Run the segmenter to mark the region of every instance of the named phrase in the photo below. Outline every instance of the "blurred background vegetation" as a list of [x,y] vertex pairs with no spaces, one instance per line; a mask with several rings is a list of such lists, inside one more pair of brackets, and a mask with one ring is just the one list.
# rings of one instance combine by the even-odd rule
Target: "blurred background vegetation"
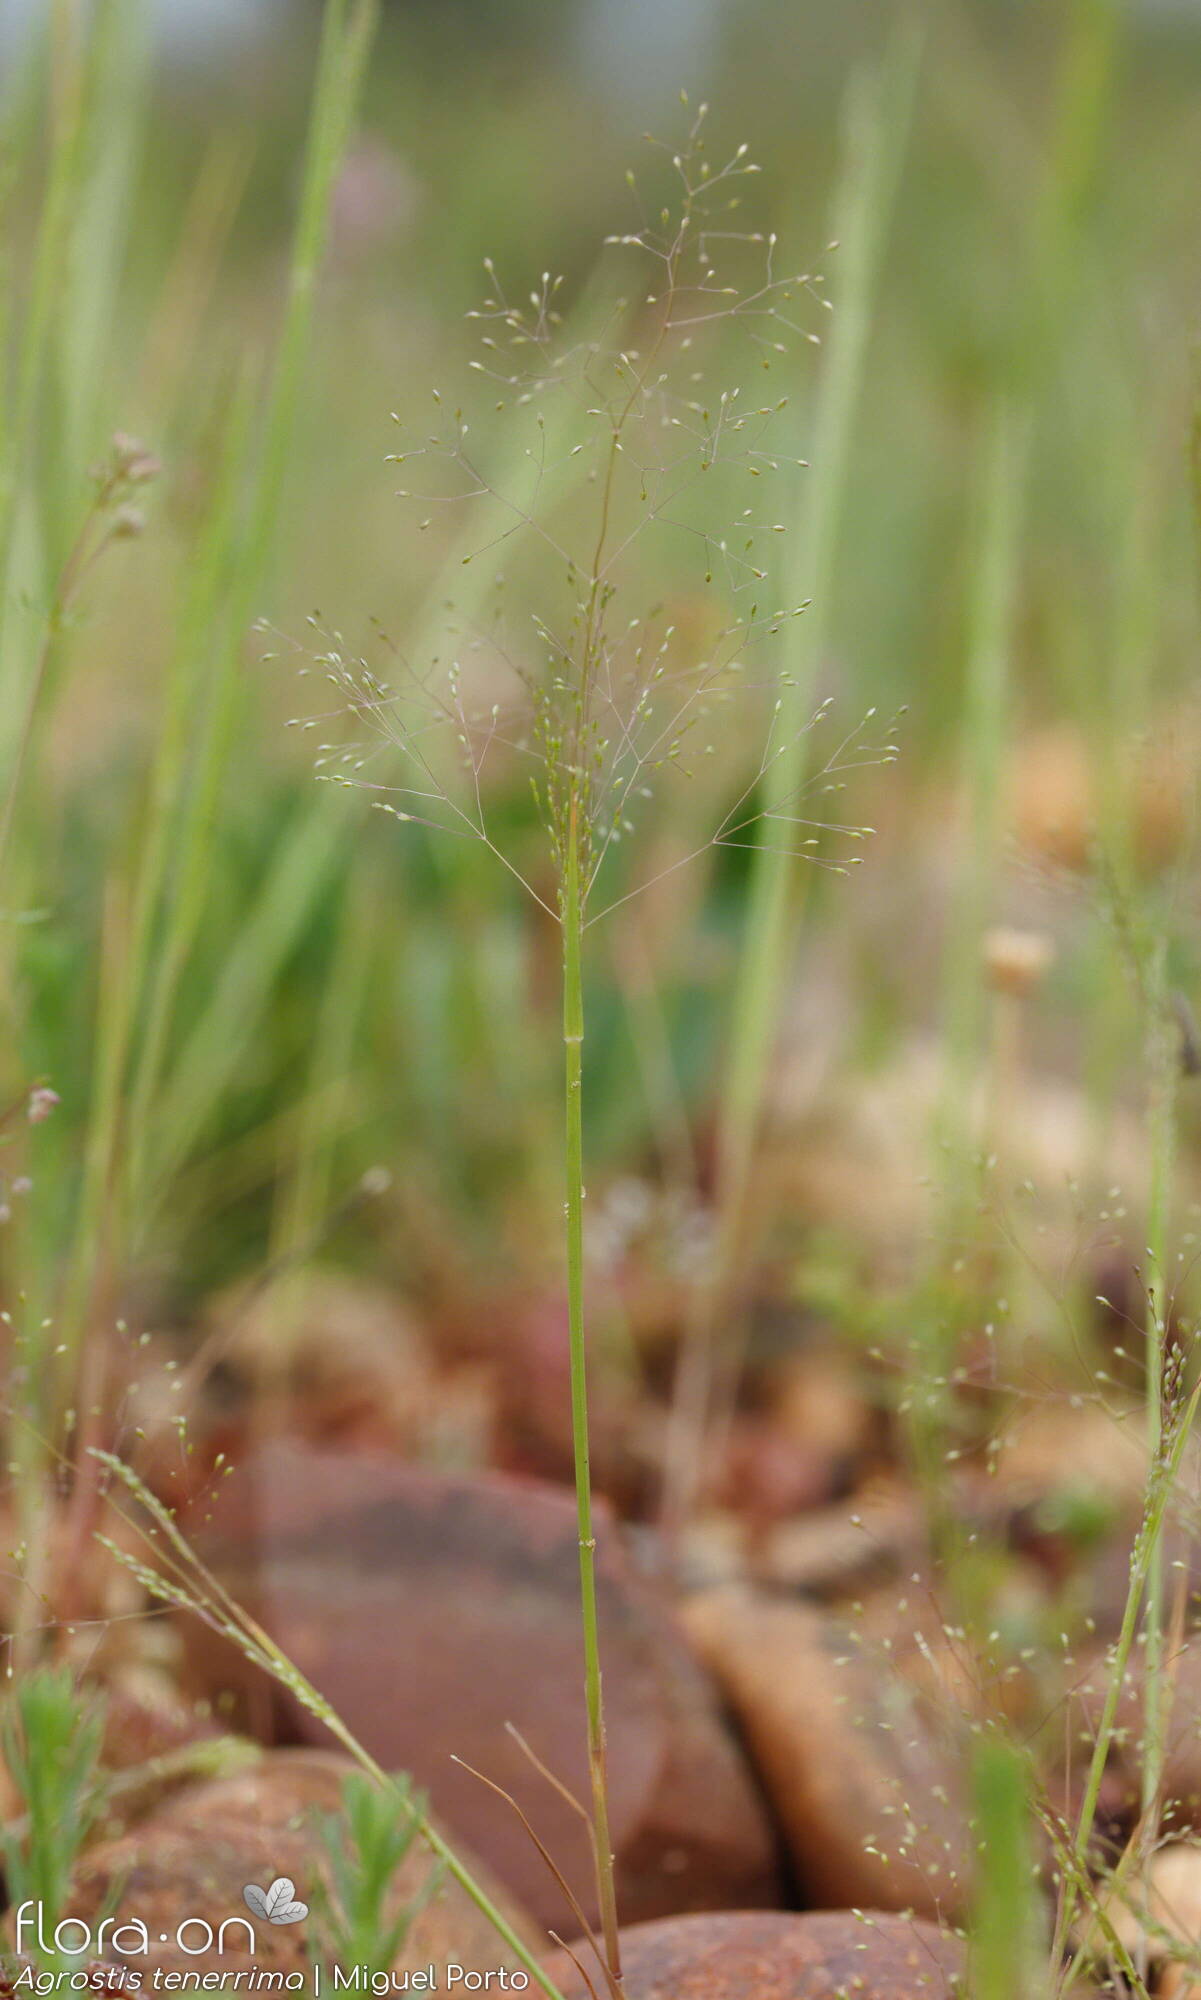
[[[70,1364],[89,1325],[194,1329],[231,1287],[319,1264],[375,1276],[450,1327],[556,1295],[559,1143],[552,942],[482,850],[445,865],[431,840],[313,782],[292,661],[313,612],[366,649],[375,620],[409,650],[438,643],[442,605],[460,590],[451,529],[420,537],[395,495],[393,412],[419,421],[433,384],[455,393],[489,256],[513,296],[562,270],[567,310],[586,293],[604,234],[627,225],[626,168],[646,169],[642,133],[677,139],[680,87],[711,102],[715,153],[747,139],[762,166],[754,212],[839,305],[843,246],[831,251],[851,80],[882,60],[897,9],[766,0],[462,0],[329,9],[324,88],[314,5],[10,4],[1,10],[4,396],[0,682],[2,1087],[9,1114],[4,1283],[27,1339],[49,1317]],[[1187,997],[1198,962],[1189,838],[1197,750],[1197,162],[1201,154],[1201,14],[1163,0],[939,0],[928,8],[915,107],[872,315],[817,672],[841,719],[907,705],[900,765],[859,774],[846,813],[880,829],[854,877],[807,871],[772,1086],[763,1267],[784,1300],[867,1319],[860,1288],[910,1283],[922,1263],[941,1112],[981,1077],[1030,1114],[1013,1140],[1012,1183],[1040,1173],[1090,1217],[1128,1165],[1138,1213],[1142,1153],[1122,1155],[1122,1132],[1145,1098],[1144,1030],[1118,876]],[[679,1201],[613,1312],[675,1323],[669,1283],[703,1223],[748,857],[723,853],[600,935],[589,968],[594,1254],[617,1266]],[[1056,955],[1015,1030],[980,945],[1002,923],[1046,938]],[[139,441],[162,469],[90,514],[114,432]],[[655,585],[699,648],[713,612],[685,558]],[[826,350],[807,348],[789,384],[801,450],[811,445]],[[26,1093],[43,1084],[61,1097],[55,1117],[27,1131]],[[528,839],[521,788],[494,809]],[[93,564],[77,552],[117,528]]]

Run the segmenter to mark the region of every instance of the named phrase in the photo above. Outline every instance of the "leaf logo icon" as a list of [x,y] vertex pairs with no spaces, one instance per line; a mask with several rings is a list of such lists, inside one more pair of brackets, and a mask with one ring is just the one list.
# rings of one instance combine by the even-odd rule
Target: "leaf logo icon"
[[248,1907],[258,1916],[275,1925],[287,1925],[300,1921],[308,1915],[308,1906],[303,1901],[295,1900],[294,1883],[284,1876],[273,1881],[266,1891],[254,1883],[244,1886],[243,1897]]

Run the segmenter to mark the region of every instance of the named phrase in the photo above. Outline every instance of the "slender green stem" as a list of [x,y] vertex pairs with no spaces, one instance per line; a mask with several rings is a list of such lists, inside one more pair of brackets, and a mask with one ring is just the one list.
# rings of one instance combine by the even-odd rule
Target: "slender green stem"
[[[996,895],[1000,845],[1000,783],[1009,697],[1011,626],[1019,563],[1021,517],[1029,446],[1029,417],[1000,394],[989,411],[981,451],[971,550],[963,714],[962,779],[973,808],[951,912],[943,974],[948,1061],[935,1127],[936,1170],[942,1191],[923,1293],[924,1307],[918,1318],[920,1385],[911,1396],[909,1441],[916,1475],[927,1505],[933,1543],[967,1622],[977,1566],[964,1544],[961,1520],[946,1478],[946,1454],[954,1428],[954,1399],[950,1385],[963,1328],[948,1275],[965,1245],[978,1239],[977,1211],[984,1188],[981,1138],[972,1115],[973,1097],[985,1063],[987,1043],[983,946]],[[983,1152],[991,1151],[995,1134],[985,1131]]]
[[1072,1845],[1075,1871],[1066,1876],[1057,1919],[1051,1959],[1052,1967],[1059,1966],[1071,1929],[1079,1894],[1079,1880],[1087,1880],[1087,1857],[1100,1790],[1111,1746],[1119,1703],[1165,1515],[1185,1447],[1192,1432],[1201,1393],[1199,1384],[1173,1423],[1171,1445],[1151,1469],[1142,1526],[1134,1548],[1129,1586],[1119,1633],[1112,1655],[1103,1704]]
[[[312,102],[301,201],[292,245],[287,296],[267,402],[261,449],[246,521],[237,519],[238,454],[244,441],[242,420],[231,422],[225,483],[228,490],[213,512],[211,558],[200,588],[215,591],[217,602],[198,601],[216,638],[180,666],[185,715],[195,715],[194,676],[208,669],[214,689],[200,732],[195,784],[175,832],[180,880],[169,914],[166,941],[148,983],[148,1029],[138,1056],[132,1092],[133,1168],[130,1178],[130,1207],[144,1210],[148,1169],[143,1138],[150,1095],[160,1083],[161,1061],[180,977],[199,922],[208,875],[212,819],[236,721],[239,646],[269,565],[283,499],[311,339],[316,285],[324,252],[333,187],[353,119],[378,18],[378,0],[326,0]],[[168,856],[162,852],[146,875],[146,911],[152,919],[165,877]],[[175,783],[176,751],[166,741],[164,767],[167,783]],[[164,812],[151,811],[150,829],[167,825]]]
[[[230,686],[237,683],[238,639],[230,599],[244,528],[241,500],[255,383],[247,368],[232,394],[211,510],[197,544],[179,610],[178,641],[168,678],[159,736],[151,771],[131,909],[131,947],[134,1009],[118,1027],[130,1065],[121,1134],[112,1135],[121,1156],[125,1213],[116,1220],[125,1241],[148,1208],[146,1159],[153,1122],[149,1112],[161,1071],[178,983],[194,935],[212,851],[211,815],[206,815],[201,799],[213,791],[220,762],[213,745],[220,732],[216,719],[232,705]],[[86,1284],[90,1258],[85,1245],[82,1274]],[[135,1038],[133,1012],[142,1010]]]
[[[1164,1436],[1163,1379],[1167,1303],[1166,1278],[1168,1215],[1175,1149],[1174,1057],[1168,1034],[1166,940],[1160,939],[1154,948],[1149,974],[1149,1001],[1151,1010],[1148,1119],[1151,1180],[1147,1231],[1148,1273],[1145,1345],[1148,1456],[1153,1475],[1162,1453]],[[1161,1535],[1157,1531],[1149,1540],[1145,1619],[1145,1711],[1141,1789],[1144,1849],[1149,1854],[1154,1844],[1162,1774],[1165,1719],[1164,1652],[1164,1589]]]
[[1032,2000],[1038,1989],[1036,1972],[1042,1913],[1041,1897],[1032,1867],[1030,1835],[1031,1828],[1030,1765],[1024,1750],[1009,1740],[1002,1731],[984,1731],[973,1746],[971,1764],[978,1848],[988,1863],[979,1869],[974,1896],[975,1907],[971,1935],[971,1967],[973,2000]]
[[267,414],[259,479],[248,537],[253,558],[244,564],[243,612],[252,600],[250,592],[268,564],[284,493],[288,463],[304,385],[304,367],[309,350],[317,281],[323,262],[333,190],[351,130],[378,21],[379,0],[326,0],[308,135],[301,198],[289,267],[288,296],[281,328]]
[[[922,44],[920,30],[903,29],[877,76],[857,75],[849,88],[846,110],[846,157],[835,203],[834,236],[842,248],[842,285],[833,322],[815,416],[814,464],[796,501],[803,526],[786,595],[790,604],[811,598],[813,609],[789,625],[789,646],[781,663],[779,732],[784,752],[770,762],[763,809],[790,812],[804,783],[807,739],[818,669],[829,632],[830,608],[866,354],[881,266],[910,122]],[[793,932],[796,861],[777,843],[765,842],[751,856],[749,908],[732,1009],[729,1058],[719,1107],[717,1237],[710,1278],[695,1288],[677,1381],[664,1484],[663,1511],[669,1527],[685,1519],[695,1493],[699,1440],[715,1398],[717,1328],[735,1322],[730,1294],[741,1256],[752,1163]],[[720,1360],[726,1377],[739,1366],[733,1342]]]
[[603,1937],[610,1974],[620,1984],[621,1970],[613,1859],[608,1813],[605,1733],[596,1590],[596,1544],[593,1524],[584,1309],[583,1227],[583,1117],[582,1056],[584,1021],[581,960],[582,924],[579,803],[573,791],[570,805],[564,868],[562,921],[565,1108],[566,1236],[572,1419],[578,1528],[588,1754],[594,1850]]
[[[877,76],[853,78],[846,110],[846,165],[834,213],[835,235],[845,262],[816,414],[813,471],[806,474],[803,521],[789,603],[811,595],[812,610],[787,628],[792,638],[781,676],[783,754],[771,764],[765,808],[789,810],[804,779],[808,744],[806,726],[814,701],[817,672],[830,629],[832,595],[869,334],[892,208],[911,116],[921,45],[920,33],[905,30]],[[750,916],[736,1002],[726,1098],[723,1108],[722,1169],[735,1209],[744,1197],[788,954],[790,889],[796,873],[795,861],[783,846],[764,842],[752,856]]]
[[29,302],[19,346],[12,402],[7,424],[7,462],[0,477],[0,617],[7,607],[20,485],[52,344],[50,334],[57,300],[59,308],[74,209],[81,192],[85,170],[87,59],[92,45],[85,40],[70,8],[58,0],[51,15],[51,63],[49,121],[52,139],[48,179],[40,212]]
[[324,1705],[321,1711],[330,1731],[376,1783],[393,1791],[412,1815],[416,1830],[427,1846],[533,1978],[550,2000],[562,2000],[559,1990],[506,1918],[437,1828],[425,1814],[416,1810],[409,1799],[341,1721],[336,1712]]
[[43,626],[35,663],[25,689],[23,701],[17,705],[20,718],[0,814],[0,879],[4,878],[4,868],[18,797],[29,756],[53,647],[62,624],[72,605],[83,572],[99,552],[90,542],[94,526],[110,497],[111,488],[94,497],[58,578]]

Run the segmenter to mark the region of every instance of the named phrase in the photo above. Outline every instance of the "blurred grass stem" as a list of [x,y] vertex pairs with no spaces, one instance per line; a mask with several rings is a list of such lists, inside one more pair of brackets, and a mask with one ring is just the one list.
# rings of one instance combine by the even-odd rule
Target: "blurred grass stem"
[[583,1111],[582,1060],[584,1017],[581,959],[583,923],[581,891],[580,817],[576,780],[573,786],[569,808],[563,884],[562,940],[566,1203],[565,1207],[573,1456],[577,1511],[589,1774],[592,1806],[592,1832],[603,1938],[610,1975],[620,1986],[621,1966],[612,1845],[609,1825],[605,1730],[596,1591],[596,1546],[592,1506],[584,1296],[583,1218]]
[[[795,500],[800,518],[790,601],[812,600],[812,608],[791,623],[780,671],[781,739],[789,747],[771,766],[762,807],[787,812],[803,785],[808,746],[806,730],[831,620],[831,600],[872,317],[914,102],[923,37],[908,27],[896,38],[879,71],[853,78],[844,109],[844,161],[834,207],[834,237],[841,250],[842,287],[832,320],[814,425],[813,466]],[[751,1169],[794,932],[792,904],[797,872],[795,857],[769,842],[756,848],[751,860],[748,914],[732,1012],[730,1049],[718,1114],[717,1238],[710,1271],[695,1286],[676,1384],[665,1472],[663,1511],[669,1529],[678,1529],[695,1503],[707,1424],[738,1370],[740,1343],[729,1339],[725,1322],[734,1310],[733,1281],[744,1247]]]

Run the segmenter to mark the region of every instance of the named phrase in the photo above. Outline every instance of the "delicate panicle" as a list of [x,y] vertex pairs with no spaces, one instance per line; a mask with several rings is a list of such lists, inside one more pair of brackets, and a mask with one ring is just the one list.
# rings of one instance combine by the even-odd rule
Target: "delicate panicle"
[[[448,654],[411,662],[379,631],[388,677],[314,620],[332,707],[297,724],[329,732],[315,759],[322,780],[367,788],[393,818],[481,842],[550,914],[560,914],[568,824],[575,825],[583,906],[664,785],[716,753],[711,731],[718,719],[738,794],[694,855],[716,846],[777,846],[832,867],[851,865],[826,850],[826,835],[857,842],[868,831],[803,816],[801,800],[839,785],[850,768],[892,755],[853,732],[792,799],[764,805],[771,770],[784,752],[777,711],[757,761],[753,746],[764,725],[734,715],[769,700],[777,676],[748,674],[748,663],[806,604],[778,608],[768,557],[788,531],[790,488],[772,508],[748,482],[794,475],[800,460],[782,448],[789,399],[746,395],[746,361],[766,367],[812,334],[798,314],[806,302],[824,305],[820,276],[778,274],[776,235],[739,227],[733,215],[742,181],[756,170],[744,144],[718,165],[705,158],[705,107],[699,108],[682,147],[665,153],[678,188],[675,204],[649,215],[637,198],[637,226],[608,239],[621,271],[621,296],[597,280],[589,298],[567,311],[562,279],[544,271],[528,296],[512,296],[489,259],[487,298],[469,317],[480,333],[470,368],[497,400],[472,424],[463,405],[434,391],[438,428],[411,436],[391,460],[404,467],[420,528],[460,537],[460,567],[495,566],[503,549],[514,596],[537,607],[514,621],[502,618],[506,579],[498,576],[486,618],[469,610],[447,634]],[[490,822],[493,766],[511,771],[528,762],[531,790],[558,887],[550,899],[535,886],[538,868],[495,842]],[[635,602],[651,565],[641,544],[650,535],[704,635],[683,636],[668,606]],[[607,899],[609,908],[639,892],[624,861]],[[359,735],[340,741],[339,719]]]

